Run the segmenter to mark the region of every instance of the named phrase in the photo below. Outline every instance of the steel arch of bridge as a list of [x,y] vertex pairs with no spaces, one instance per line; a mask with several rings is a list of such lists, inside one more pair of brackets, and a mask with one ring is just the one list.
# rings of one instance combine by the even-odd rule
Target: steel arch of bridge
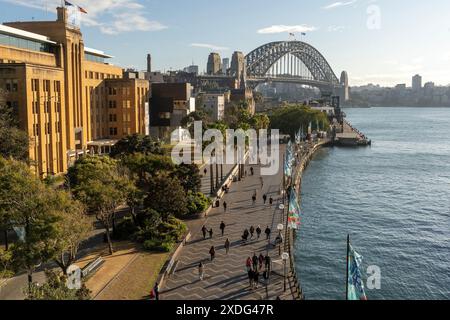
[[[300,78],[296,81],[302,83],[304,82],[311,85],[316,85],[319,87],[327,87],[331,88],[340,86],[339,80],[329,64],[319,51],[307,43],[299,41],[282,41],[278,42],[274,42],[263,45],[249,53],[246,57],[246,63],[247,79],[256,81],[269,78],[267,74],[272,67],[287,54],[291,54],[303,62],[313,77],[313,81],[305,81]],[[269,79],[274,81],[284,81],[281,79]]]

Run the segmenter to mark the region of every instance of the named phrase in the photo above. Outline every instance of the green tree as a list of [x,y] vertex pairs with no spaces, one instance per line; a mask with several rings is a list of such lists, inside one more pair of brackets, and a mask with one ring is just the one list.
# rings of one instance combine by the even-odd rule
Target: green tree
[[160,141],[158,141],[149,136],[142,135],[138,134],[134,134],[126,137],[118,141],[113,147],[111,151],[110,156],[115,158],[136,153],[151,154],[157,154],[161,155],[164,154]]
[[126,192],[131,182],[127,176],[121,172],[117,161],[108,157],[102,157],[88,156],[80,159],[68,170],[68,179],[70,187],[75,197],[87,206],[89,212],[95,213],[96,219],[102,224],[105,229],[110,254],[113,254],[113,249],[111,237],[111,228],[114,228],[116,209],[126,201]]
[[187,203],[186,194],[180,182],[166,173],[162,173],[148,180],[148,192],[144,202],[145,207],[152,209],[158,212],[162,215],[163,221],[167,221],[170,216],[183,217],[187,212]]
[[160,155],[135,153],[131,155],[126,156],[121,159],[121,165],[129,170],[129,172],[133,177],[136,181],[136,185],[142,190],[148,190],[147,182],[151,177],[155,176],[159,173],[164,172],[172,172],[175,170],[175,166],[172,161],[170,157]]
[[12,268],[12,262],[13,264],[12,257],[12,252],[0,248],[0,279],[3,279],[8,278],[13,275]]
[[47,270],[45,273],[47,281],[41,285],[34,283],[31,285],[30,289],[26,294],[28,300],[89,300],[91,293],[83,283],[81,289],[69,289],[66,284],[67,279],[65,275],[61,275],[54,271]]
[[60,191],[55,194],[55,214],[60,218],[56,224],[56,236],[54,240],[54,245],[56,249],[56,253],[54,260],[61,269],[65,276],[67,273],[67,268],[76,261],[76,257],[81,243],[88,238],[89,235],[93,228],[92,223],[87,215],[86,215],[84,206],[79,202],[72,199],[68,193]]
[[270,119],[270,125],[272,129],[280,129],[281,133],[291,135],[292,138],[302,125],[305,131],[308,127],[309,123],[312,123],[314,127],[316,123],[319,123],[320,129],[325,130],[327,129],[329,125],[328,116],[324,113],[318,110],[314,110],[308,106],[300,105],[286,105],[275,110],[269,115]]
[[7,106],[4,102],[3,94],[0,90],[0,155],[6,158],[10,158],[11,157],[18,160],[28,161],[29,157],[29,138],[26,132],[19,129],[19,125],[18,120],[11,107]]
[[270,125],[270,121],[269,117],[265,114],[256,114],[252,119],[252,126],[255,130],[268,129]]
[[12,247],[12,259],[14,267],[17,271],[22,270],[26,270],[28,275],[29,284],[31,287],[32,275],[36,267],[52,259],[56,252],[52,241],[56,236],[56,231],[55,224],[60,218],[54,214],[53,202],[48,200],[52,195],[52,190],[45,186],[30,170],[27,164],[14,160],[6,160],[0,157],[0,204],[2,219],[8,221],[12,227],[22,228],[24,232],[23,238]]
[[181,185],[187,193],[190,190],[194,192],[198,192],[201,187],[201,178],[200,171],[197,165],[193,164],[182,164],[177,165],[173,173],[173,177],[178,179]]

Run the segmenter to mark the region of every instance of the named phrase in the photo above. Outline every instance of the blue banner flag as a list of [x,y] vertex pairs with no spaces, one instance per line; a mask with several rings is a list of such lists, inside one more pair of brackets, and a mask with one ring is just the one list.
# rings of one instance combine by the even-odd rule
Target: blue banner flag
[[349,249],[348,264],[347,266],[348,270],[348,275],[347,284],[348,288],[347,299],[350,300],[368,300],[365,293],[363,281],[361,272],[362,256],[356,252],[349,243]]

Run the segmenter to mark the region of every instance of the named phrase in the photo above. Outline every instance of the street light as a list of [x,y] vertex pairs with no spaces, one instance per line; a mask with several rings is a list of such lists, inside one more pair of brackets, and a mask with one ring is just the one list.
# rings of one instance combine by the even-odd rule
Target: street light
[[279,255],[281,255],[281,245],[282,241],[281,232],[283,231],[284,227],[284,225],[280,223],[280,224],[277,225],[277,229],[279,232]]
[[289,253],[285,252],[282,255],[282,259],[284,263],[284,292],[286,292],[286,272],[287,274],[286,269],[287,261],[289,258]]

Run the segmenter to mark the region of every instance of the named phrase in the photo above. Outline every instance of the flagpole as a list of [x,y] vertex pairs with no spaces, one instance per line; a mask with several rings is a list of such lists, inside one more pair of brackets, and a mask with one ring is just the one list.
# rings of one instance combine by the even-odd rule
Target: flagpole
[[348,282],[349,272],[349,268],[348,263],[349,265],[349,260],[350,242],[350,237],[348,233],[347,240],[347,247],[346,264],[346,282],[345,280],[346,288],[346,300],[348,300]]

